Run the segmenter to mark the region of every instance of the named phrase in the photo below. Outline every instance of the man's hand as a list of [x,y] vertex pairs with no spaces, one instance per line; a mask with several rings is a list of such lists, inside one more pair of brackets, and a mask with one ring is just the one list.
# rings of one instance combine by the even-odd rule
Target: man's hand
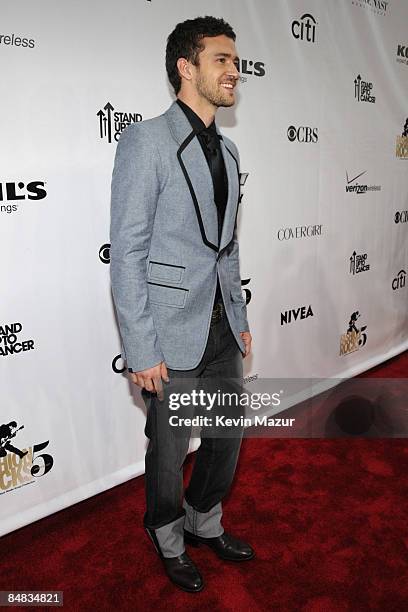
[[246,332],[240,332],[240,335],[244,343],[245,347],[245,352],[243,357],[244,357],[248,356],[251,350],[252,337],[250,332],[248,331],[244,331]]
[[156,392],[159,400],[162,401],[164,397],[163,391],[162,378],[165,382],[169,382],[167,368],[164,361],[157,364],[157,365],[142,371],[130,373],[132,382],[150,392]]

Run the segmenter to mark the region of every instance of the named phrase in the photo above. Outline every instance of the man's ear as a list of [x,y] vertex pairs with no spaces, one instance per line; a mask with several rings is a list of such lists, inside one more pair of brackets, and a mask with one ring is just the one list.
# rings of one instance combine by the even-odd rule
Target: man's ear
[[192,78],[191,64],[184,58],[179,58],[177,61],[177,66],[180,76],[186,79],[187,80],[191,80]]

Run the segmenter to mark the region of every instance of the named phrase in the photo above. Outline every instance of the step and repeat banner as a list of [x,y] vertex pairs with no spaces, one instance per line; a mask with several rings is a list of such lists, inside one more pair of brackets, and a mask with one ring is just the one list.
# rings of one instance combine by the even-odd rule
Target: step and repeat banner
[[254,341],[253,355],[244,361],[246,389],[255,389],[257,380],[272,378],[305,380],[349,378],[407,349],[408,345],[408,246],[408,3],[404,0],[207,0],[204,8],[200,0],[87,0],[17,0],[0,4],[1,126],[0,223],[1,233],[0,374],[0,495],[1,535],[141,474],[144,470],[144,406],[137,388],[129,382],[120,353],[121,345],[110,288],[109,267],[110,183],[117,140],[126,125],[153,117],[167,110],[174,98],[164,71],[165,39],[179,21],[207,14],[225,18],[236,30],[241,78],[236,107],[220,110],[216,120],[222,131],[236,142],[241,156],[239,228],[242,282]]

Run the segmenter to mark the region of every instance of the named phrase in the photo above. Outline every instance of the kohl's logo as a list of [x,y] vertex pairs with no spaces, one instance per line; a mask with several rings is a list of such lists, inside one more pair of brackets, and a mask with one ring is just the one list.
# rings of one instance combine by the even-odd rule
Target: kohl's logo
[[8,182],[0,183],[0,212],[12,213],[18,210],[19,203],[25,200],[38,201],[44,199],[47,194],[45,187],[46,181],[31,181],[27,183],[20,181],[17,182]]
[[261,77],[265,76],[265,66],[264,62],[245,59],[239,59],[237,67],[240,73],[240,77],[239,78],[241,83],[247,82],[247,76],[254,76]]
[[402,63],[408,65],[408,45],[406,45],[398,44],[397,49],[397,55],[396,60],[398,63]]

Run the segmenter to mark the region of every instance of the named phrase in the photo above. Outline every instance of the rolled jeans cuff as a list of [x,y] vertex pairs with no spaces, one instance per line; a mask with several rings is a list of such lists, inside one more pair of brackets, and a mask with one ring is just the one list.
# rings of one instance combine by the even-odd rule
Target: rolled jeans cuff
[[183,502],[183,507],[186,511],[184,529],[189,532],[204,538],[212,538],[220,536],[224,531],[221,523],[222,513],[222,505],[220,501],[207,512],[200,512],[196,510],[184,499]]

